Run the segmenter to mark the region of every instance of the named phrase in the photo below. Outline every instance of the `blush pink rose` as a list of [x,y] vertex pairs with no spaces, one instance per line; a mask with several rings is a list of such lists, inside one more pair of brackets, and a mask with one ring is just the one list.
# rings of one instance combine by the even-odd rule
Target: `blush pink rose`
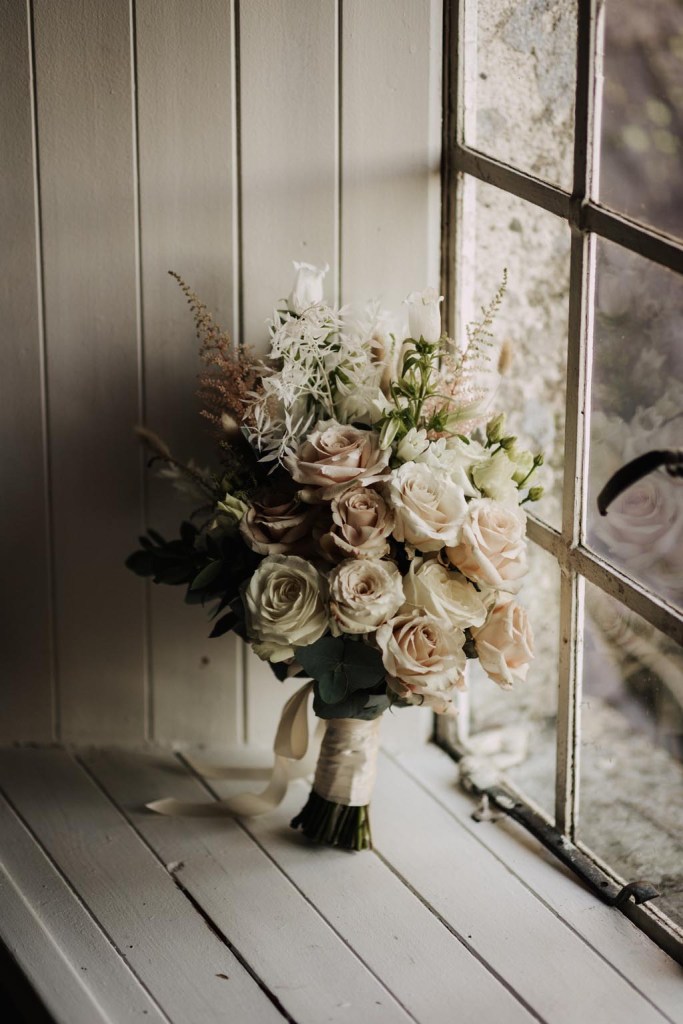
[[451,564],[457,568],[469,579],[479,584],[514,594],[519,590],[526,571],[526,516],[522,508],[502,504],[491,499],[480,499],[469,502],[466,516],[462,525],[459,543],[445,550]]
[[318,421],[315,429],[296,451],[284,457],[283,462],[295,481],[306,486],[301,496],[307,501],[331,500],[352,483],[356,482],[368,485],[386,477],[390,451],[380,449],[378,435],[372,431],[359,429],[349,425],[343,425],[334,420]]
[[456,714],[452,698],[453,689],[465,687],[464,674],[466,659],[464,651],[465,635],[462,630],[417,609],[411,609],[380,626],[375,635],[376,642],[381,651],[389,688],[407,703],[431,707],[437,714]]
[[387,539],[393,527],[393,514],[382,496],[376,491],[361,484],[355,484],[345,490],[331,502],[332,527],[318,538],[319,547],[328,560],[334,562],[349,558],[382,558],[388,553],[389,547]]
[[482,627],[471,629],[480,663],[486,674],[504,690],[512,687],[514,678],[525,680],[529,664],[533,657],[534,647],[533,634],[528,619],[526,609],[514,600],[495,608],[486,623]]

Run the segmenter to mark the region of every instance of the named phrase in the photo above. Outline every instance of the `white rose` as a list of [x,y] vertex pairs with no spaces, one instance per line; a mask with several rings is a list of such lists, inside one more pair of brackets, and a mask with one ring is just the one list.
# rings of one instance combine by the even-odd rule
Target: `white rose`
[[464,491],[443,474],[434,472],[426,465],[409,461],[393,471],[389,486],[390,501],[394,508],[396,521],[393,533],[397,540],[406,542],[425,552],[438,550],[447,545],[455,545],[459,537],[461,524],[468,512]]
[[487,614],[487,607],[475,587],[460,574],[453,572],[433,558],[426,560],[417,557],[411,564],[403,583],[407,604],[423,609],[435,617],[446,620],[452,625],[463,629],[484,624]]
[[446,553],[450,562],[471,580],[479,584],[515,594],[519,589],[526,571],[526,515],[519,506],[511,507],[486,498],[469,502],[466,518],[462,526],[460,541],[456,546],[448,547]]
[[333,634],[347,633],[352,634],[369,633],[392,617],[402,605],[404,599],[401,575],[393,562],[370,559],[350,560],[343,562],[331,572],[329,579],[331,624]]
[[434,288],[428,288],[421,292],[413,292],[404,300],[408,306],[409,314],[409,329],[411,337],[416,341],[422,338],[427,342],[434,343],[440,339],[442,332],[439,306],[443,299]]
[[243,596],[247,616],[247,631],[255,653],[264,660],[282,662],[294,657],[294,647],[310,645],[322,636],[328,627],[328,616],[326,606],[326,581],[311,563],[297,556],[271,555],[262,561],[251,578]]
[[288,303],[291,310],[297,314],[301,314],[311,306],[323,302],[323,280],[329,269],[328,263],[321,269],[307,263],[294,261],[294,267],[296,271],[296,275],[292,291],[289,297]]
[[489,458],[487,450],[480,443],[474,440],[467,442],[458,437],[450,438],[441,438],[431,444],[423,453],[416,457],[415,461],[426,464],[436,471],[446,474],[455,484],[462,488],[466,497],[479,497],[480,493],[472,482],[472,469]]
[[526,680],[529,663],[533,659],[534,649],[533,636],[526,611],[522,606],[513,601],[494,608],[490,617],[483,627],[472,630],[476,649],[482,668],[492,680],[504,689],[512,688],[514,677]]
[[465,638],[463,631],[418,610],[413,610],[396,617],[378,628],[375,638],[381,651],[389,688],[408,703],[429,706],[440,714],[455,714],[451,692],[456,688],[463,688],[466,659],[463,649]]
[[485,461],[472,467],[472,479],[484,496],[506,504],[519,505],[519,494],[514,478],[518,467],[508,457],[504,450],[499,449]]
[[396,450],[396,457],[403,462],[416,461],[417,457],[426,451],[430,444],[425,429],[419,429],[412,427],[405,436],[399,443]]

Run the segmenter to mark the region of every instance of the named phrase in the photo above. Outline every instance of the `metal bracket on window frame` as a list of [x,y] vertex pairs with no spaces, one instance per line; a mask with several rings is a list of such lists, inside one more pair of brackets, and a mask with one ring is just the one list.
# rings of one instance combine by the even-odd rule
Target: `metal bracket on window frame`
[[599,899],[610,906],[621,908],[631,899],[639,906],[661,895],[653,884],[642,879],[620,885],[615,882],[586,854],[531,807],[517,797],[503,785],[495,785],[477,793],[482,797],[482,805],[472,813],[473,820],[494,822],[507,815],[521,825],[588,886]]

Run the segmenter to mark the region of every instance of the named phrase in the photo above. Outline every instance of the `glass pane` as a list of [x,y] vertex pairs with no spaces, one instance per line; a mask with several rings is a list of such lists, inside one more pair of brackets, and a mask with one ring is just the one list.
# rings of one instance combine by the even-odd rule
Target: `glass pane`
[[492,186],[471,181],[472,200],[464,204],[463,243],[463,292],[473,299],[466,317],[474,320],[495,294],[507,267],[508,283],[505,297],[491,329],[496,342],[503,347],[505,364],[494,408],[507,414],[507,430],[518,435],[526,448],[545,453],[545,463],[535,481],[546,489],[542,500],[531,507],[535,515],[556,527],[560,527],[562,486],[570,234],[564,221]]
[[683,348],[679,342],[683,312],[683,278],[607,241],[599,242],[598,254],[587,534],[587,544],[620,569],[676,605],[683,606],[683,480],[670,477],[663,469],[657,470],[629,488],[610,507],[605,518],[597,513],[596,496],[614,471],[628,461],[649,451],[683,446]]
[[465,7],[465,143],[571,192],[572,185],[573,134],[576,49],[576,0],[467,0]]
[[639,879],[651,881],[662,893],[655,906],[683,925],[683,651],[671,641],[618,602],[587,583],[583,695],[581,704],[580,805],[579,838],[628,882]]
[[516,599],[526,607],[534,635],[535,654],[525,682],[516,682],[512,690],[503,691],[485,675],[477,660],[468,662],[470,722],[469,748],[501,767],[512,782],[543,809],[549,817],[554,818],[555,734],[557,707],[557,676],[559,653],[559,616],[560,574],[556,561],[538,546],[529,544],[529,570],[524,586]]
[[608,0],[606,7],[600,186],[600,201],[633,218],[673,234],[683,235],[683,175],[681,171],[681,157],[683,153],[683,4],[678,0]]

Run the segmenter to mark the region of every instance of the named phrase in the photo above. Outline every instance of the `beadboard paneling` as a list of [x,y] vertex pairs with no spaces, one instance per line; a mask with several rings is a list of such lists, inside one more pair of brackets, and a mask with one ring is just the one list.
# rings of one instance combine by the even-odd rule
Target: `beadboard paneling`
[[342,22],[342,95],[341,226],[342,302],[358,303],[376,297],[388,311],[401,313],[403,299],[412,291],[439,283],[440,121],[441,33],[442,15],[440,0],[417,3],[412,0],[344,0]]
[[[0,531],[3,553],[3,581],[0,587],[0,647],[3,653],[2,682],[0,689],[0,737],[5,738],[50,739],[52,735],[52,695],[48,518],[44,456],[41,307],[37,244],[37,219],[32,107],[30,28],[25,0],[8,0],[0,5],[0,38],[3,42],[3,58],[0,62],[0,137],[3,141],[2,172],[0,176],[0,325],[3,365],[0,377],[0,477],[4,494],[0,502]],[[12,159],[8,161],[5,140],[12,140]]]
[[59,714],[64,737],[99,739],[117,737],[133,739],[143,732],[145,701],[144,618],[143,590],[122,564],[140,525],[140,454],[130,429],[139,417],[137,227],[134,179],[130,9],[126,0],[91,3],[86,0],[36,0],[34,12],[47,361],[54,534]]
[[[411,0],[344,0],[342,17],[341,128],[341,298],[344,303],[363,303],[370,297],[379,299],[383,307],[404,319],[402,301],[410,291],[438,283],[440,119],[441,2],[415,3]],[[383,741],[397,747],[430,734],[433,716],[428,710],[411,709],[406,715],[400,711],[384,716],[382,727]]]
[[[338,228],[337,160],[338,148],[338,13],[336,0],[251,0],[240,8],[240,58],[242,205],[243,319],[245,341],[262,351],[267,335],[263,320],[271,315],[279,297],[286,296],[291,287],[293,259],[331,265],[325,294],[330,301],[334,298]],[[247,660],[247,739],[255,745],[271,745],[280,710],[292,687],[276,681],[269,668],[249,652]]]
[[[375,294],[395,309],[407,291],[438,279],[439,0],[248,0],[97,0],[7,0],[0,11],[4,56],[0,111],[1,138],[11,140],[0,186],[3,374],[1,411],[7,442],[1,453],[6,500],[0,503],[5,555],[2,739],[179,742],[269,747],[282,703],[295,684],[279,684],[265,666],[229,638],[209,642],[203,609],[183,606],[182,591],[145,585],[122,565],[144,524],[172,533],[184,509],[169,487],[147,475],[131,428],[143,419],[181,455],[209,463],[213,452],[191,396],[199,365],[191,316],[167,269],[180,272],[239,341],[264,350],[267,336],[264,320],[291,287],[293,258],[330,264],[326,297],[357,300]],[[31,84],[32,51],[35,65],[35,133]],[[402,718],[409,733],[418,728],[417,715]]]
[[[221,0],[189,4],[184,0],[137,0],[136,11],[137,113],[138,117],[145,420],[184,462],[193,457],[200,465],[209,465],[215,457],[215,446],[191,392],[199,365],[192,317],[179,287],[166,272],[171,267],[196,289],[221,324],[232,330],[235,308],[235,184],[233,95],[234,35],[230,5]],[[241,644],[232,636],[209,641],[207,616],[200,607],[187,608],[182,599],[184,589],[150,585],[150,651],[151,683],[150,730],[157,740],[234,744],[242,740],[242,709]],[[148,478],[147,522],[169,537],[177,534],[179,519],[192,513],[192,504],[179,498],[167,481]]]

